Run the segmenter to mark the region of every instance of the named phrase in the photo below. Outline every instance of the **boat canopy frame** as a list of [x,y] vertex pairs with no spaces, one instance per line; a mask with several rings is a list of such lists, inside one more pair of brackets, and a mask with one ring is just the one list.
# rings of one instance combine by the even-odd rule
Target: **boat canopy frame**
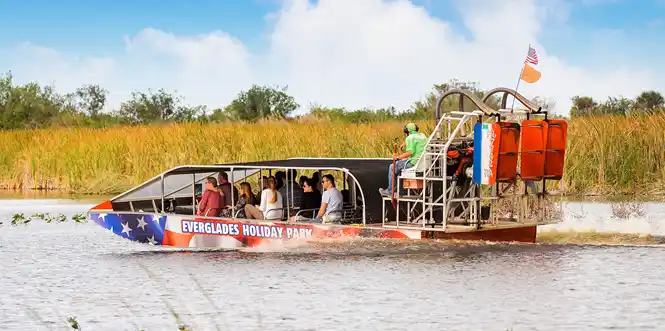
[[[344,174],[342,182],[346,190],[348,177],[353,183],[353,202],[355,207],[359,198],[362,205],[362,224],[366,225],[369,221],[380,222],[381,210],[381,201],[378,190],[377,182],[385,180],[385,174],[393,158],[288,158],[290,159],[226,164],[204,165],[183,165],[172,168],[147,180],[141,184],[121,194],[110,199],[111,203],[127,202],[131,205],[132,201],[159,201],[161,205],[160,211],[164,213],[167,199],[182,197],[192,197],[193,210],[196,204],[196,185],[204,180],[207,176],[217,175],[221,172],[229,172],[229,181],[235,184],[258,173],[262,175],[264,170],[285,170],[286,174],[287,196],[284,200],[288,220],[293,204],[294,196],[292,183],[298,179],[291,177],[291,170],[324,172],[331,171],[338,171]],[[174,176],[184,176],[190,178],[186,184],[167,188],[164,182]],[[146,192],[146,195],[139,195],[138,192]],[[231,201],[234,206],[236,201]]]

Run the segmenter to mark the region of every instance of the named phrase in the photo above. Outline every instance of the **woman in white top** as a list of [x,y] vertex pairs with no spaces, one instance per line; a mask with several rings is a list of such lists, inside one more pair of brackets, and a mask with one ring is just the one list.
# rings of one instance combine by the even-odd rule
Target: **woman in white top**
[[277,220],[281,219],[283,216],[283,203],[281,194],[276,188],[276,182],[274,178],[270,177],[267,182],[267,186],[261,193],[261,201],[259,206],[251,205],[249,204],[245,205],[245,213],[248,219]]

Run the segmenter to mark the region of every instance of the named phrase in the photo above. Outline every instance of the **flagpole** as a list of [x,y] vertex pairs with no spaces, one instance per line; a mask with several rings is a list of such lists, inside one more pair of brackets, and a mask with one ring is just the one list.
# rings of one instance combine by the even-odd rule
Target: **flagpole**
[[[520,74],[518,78],[515,90],[516,94],[521,80],[524,69],[524,65],[526,61],[524,61]],[[514,106],[516,97],[514,95],[511,109],[511,113],[515,112],[514,111]],[[530,43],[529,46],[528,50],[531,48]]]

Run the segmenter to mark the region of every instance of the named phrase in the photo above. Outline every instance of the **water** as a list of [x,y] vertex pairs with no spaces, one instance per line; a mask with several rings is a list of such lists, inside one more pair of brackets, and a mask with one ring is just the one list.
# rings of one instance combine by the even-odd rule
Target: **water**
[[[540,233],[541,244],[497,244],[446,242],[401,242],[363,240],[285,248],[258,249],[230,252],[185,252],[136,244],[113,235],[93,224],[47,224],[38,221],[16,227],[7,225],[16,211],[29,215],[38,212],[62,213],[68,216],[84,212],[98,201],[0,199],[0,256],[0,325],[9,330],[52,330],[65,328],[67,317],[76,316],[83,330],[176,330],[178,323],[171,309],[193,330],[573,330],[660,330],[665,322],[665,270],[659,267],[665,251],[656,239],[643,240],[636,236],[612,237],[578,234],[575,240],[587,244],[564,245],[551,243],[552,235]],[[563,224],[542,228],[609,231],[665,235],[665,205],[655,203],[611,209],[609,204],[570,203],[566,206]],[[614,245],[594,245],[597,240]]]

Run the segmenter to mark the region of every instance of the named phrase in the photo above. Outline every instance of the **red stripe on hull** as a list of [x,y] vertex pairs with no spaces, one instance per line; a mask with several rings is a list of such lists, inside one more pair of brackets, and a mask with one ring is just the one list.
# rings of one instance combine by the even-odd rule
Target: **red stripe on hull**
[[102,203],[91,208],[91,210],[113,210],[113,207],[111,202],[109,201],[111,200],[107,200],[103,202]]
[[474,240],[501,242],[517,242],[536,243],[537,226],[532,226],[530,227],[513,228],[492,230],[486,230],[471,232],[449,233],[430,231],[423,231],[422,238],[443,239]]
[[183,247],[188,247],[191,240],[194,236],[194,234],[188,233],[184,233],[186,234],[174,232],[165,229],[164,233],[164,237],[162,245],[168,246]]
[[379,233],[377,237],[383,239],[407,239],[410,237],[404,233],[399,231],[393,230],[387,230],[380,233]]

